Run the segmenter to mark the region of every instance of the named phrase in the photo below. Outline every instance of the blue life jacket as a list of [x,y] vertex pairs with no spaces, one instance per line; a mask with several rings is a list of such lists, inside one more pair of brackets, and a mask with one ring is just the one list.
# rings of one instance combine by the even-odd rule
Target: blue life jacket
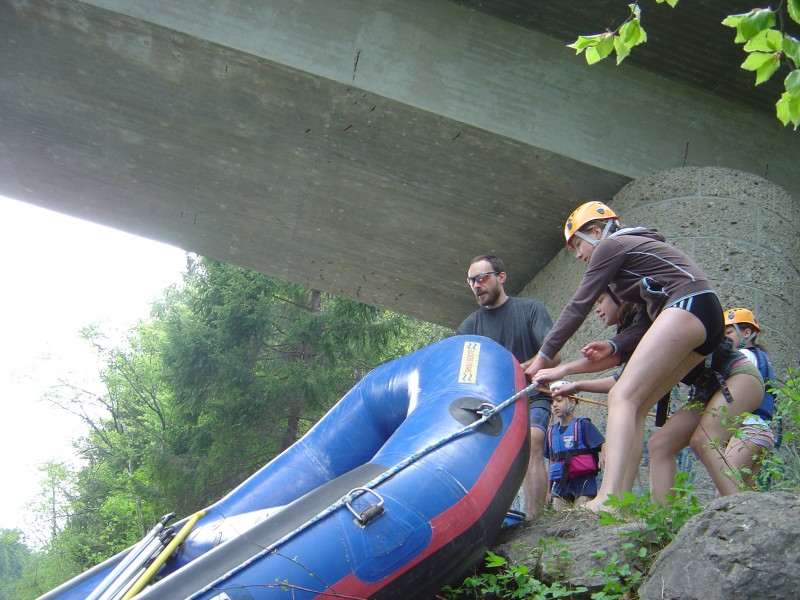
[[582,454],[594,454],[596,459],[598,453],[587,447],[581,436],[581,424],[586,418],[573,418],[571,436],[569,427],[562,433],[558,423],[549,427],[547,439],[549,451],[549,481],[560,481],[564,476],[568,479],[569,461],[574,456]]
[[761,404],[752,414],[759,416],[767,421],[772,420],[775,410],[775,396],[768,390],[770,386],[774,385],[775,379],[774,371],[768,356],[766,352],[757,347],[746,348],[753,352],[756,358],[758,369],[765,383],[765,394]]

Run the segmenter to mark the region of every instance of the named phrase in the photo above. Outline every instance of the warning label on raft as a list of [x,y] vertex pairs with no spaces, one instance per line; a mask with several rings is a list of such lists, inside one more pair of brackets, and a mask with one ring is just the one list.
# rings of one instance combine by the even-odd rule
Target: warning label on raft
[[459,383],[476,383],[479,357],[481,344],[478,342],[465,342],[462,352],[461,362],[458,380]]

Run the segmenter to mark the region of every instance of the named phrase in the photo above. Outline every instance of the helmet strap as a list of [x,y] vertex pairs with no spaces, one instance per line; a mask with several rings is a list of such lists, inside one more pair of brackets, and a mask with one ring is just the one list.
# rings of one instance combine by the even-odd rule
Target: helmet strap
[[738,336],[740,341],[738,347],[742,348],[746,347],[749,343],[754,343],[754,340],[757,334],[752,328],[750,328],[751,332],[752,332],[750,336],[745,336],[739,324],[732,324]]
[[616,225],[616,227],[619,227],[619,221],[616,219],[608,219],[603,230],[602,231],[599,239],[595,239],[588,235],[580,231],[576,231],[574,235],[575,235],[586,241],[593,246],[596,247],[598,243],[606,238],[609,234],[611,230],[612,226]]

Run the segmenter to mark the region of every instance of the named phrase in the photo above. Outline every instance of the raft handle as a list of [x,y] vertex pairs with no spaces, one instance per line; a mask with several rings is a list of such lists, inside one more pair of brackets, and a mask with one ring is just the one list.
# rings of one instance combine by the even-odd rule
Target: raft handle
[[[384,499],[376,492],[370,488],[358,487],[350,491],[343,499],[346,506],[355,517],[355,522],[363,528],[374,519],[383,514],[385,510],[383,506]],[[360,496],[367,493],[371,494],[377,498],[377,502],[368,506],[358,514],[351,503],[355,499]]]

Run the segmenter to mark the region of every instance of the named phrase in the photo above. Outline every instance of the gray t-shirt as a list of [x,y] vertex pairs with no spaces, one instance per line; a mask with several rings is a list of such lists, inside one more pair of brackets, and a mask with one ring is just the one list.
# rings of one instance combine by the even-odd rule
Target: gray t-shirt
[[467,334],[482,335],[499,343],[511,352],[521,364],[534,357],[538,352],[545,337],[552,327],[552,321],[541,301],[531,297],[510,297],[500,306],[493,309],[482,307],[467,317],[456,331],[460,335]]
[[[499,343],[507,349],[522,363],[534,357],[538,352],[545,337],[552,327],[552,321],[544,305],[540,300],[530,297],[510,297],[500,306],[493,309],[482,307],[467,317],[458,328],[457,333],[461,335],[482,335]],[[551,399],[548,394],[536,393],[530,398],[544,401],[544,408]]]

